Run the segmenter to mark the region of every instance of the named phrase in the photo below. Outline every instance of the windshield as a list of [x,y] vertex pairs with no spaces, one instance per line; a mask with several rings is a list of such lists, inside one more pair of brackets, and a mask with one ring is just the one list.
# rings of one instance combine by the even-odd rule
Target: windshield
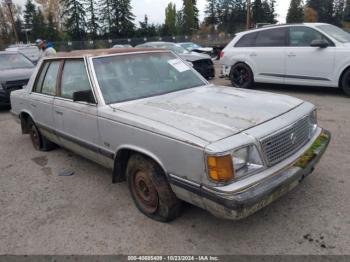
[[171,53],[162,53],[131,54],[94,58],[93,63],[99,85],[105,101],[108,105],[109,104],[151,97],[187,89],[207,84],[197,74],[192,71],[190,67]]
[[0,54],[0,70],[4,70],[24,68],[33,68],[34,66],[30,61],[30,60],[23,56],[24,55],[13,53],[15,54]]
[[350,42],[350,34],[342,29],[338,27],[331,25],[320,25],[316,27],[321,30],[325,33],[333,38],[338,41],[342,43],[346,43]]

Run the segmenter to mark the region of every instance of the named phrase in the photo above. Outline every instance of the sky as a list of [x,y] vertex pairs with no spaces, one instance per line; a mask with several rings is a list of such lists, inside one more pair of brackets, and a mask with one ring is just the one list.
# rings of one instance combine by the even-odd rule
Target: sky
[[[133,8],[133,12],[136,16],[136,21],[143,21],[145,14],[148,14],[149,22],[159,24],[164,23],[165,15],[165,9],[169,2],[175,3],[178,9],[182,7],[182,0],[132,0],[131,3]],[[280,23],[285,23],[288,8],[291,0],[276,0],[276,9],[278,16],[277,18]],[[197,4],[200,11],[200,19],[202,20],[204,17],[204,12],[207,0],[197,0]],[[26,0],[13,0],[13,2],[21,5],[25,5],[24,4]]]

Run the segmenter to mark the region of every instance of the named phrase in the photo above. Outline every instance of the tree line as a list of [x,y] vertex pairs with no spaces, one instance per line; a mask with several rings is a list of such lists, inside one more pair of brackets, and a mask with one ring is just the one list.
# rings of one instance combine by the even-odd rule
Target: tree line
[[[54,41],[72,41],[142,37],[188,35],[221,32],[231,33],[244,28],[247,10],[246,0],[207,0],[206,16],[204,21],[200,21],[197,0],[182,0],[182,6],[177,7],[174,3],[170,2],[165,10],[165,21],[161,24],[150,23],[146,13],[143,21],[136,23],[135,16],[132,11],[131,0],[26,0],[24,7],[13,5],[12,10],[14,14],[16,28],[21,42],[25,42],[27,37],[32,42],[38,37]],[[275,22],[275,0],[255,0],[253,4],[254,21],[271,23]],[[7,7],[3,2],[0,6],[0,43],[14,42],[12,29]]]
[[[197,0],[182,0],[182,7],[170,2],[165,9],[165,19],[163,23],[159,24],[150,23],[146,13],[142,21],[136,23],[131,4],[131,0],[27,0],[24,6],[13,5],[12,10],[15,20],[15,25],[20,41],[25,42],[27,37],[32,42],[39,37],[53,41],[77,41],[139,37],[168,36],[219,33],[233,33],[246,29],[247,9],[251,8],[253,25],[259,23],[275,23],[277,18],[275,9],[277,0],[252,0],[252,5],[248,7],[247,0],[207,0],[204,20],[200,22]],[[343,26],[350,25],[350,0],[295,0],[291,0],[287,18],[287,23],[310,22],[325,22]],[[0,7],[0,44],[14,42],[13,32],[8,8],[2,0]]]
[[304,2],[303,0],[292,0],[288,12],[287,19],[287,23],[313,22],[321,22],[328,23],[343,27],[350,28],[350,0],[308,0]]

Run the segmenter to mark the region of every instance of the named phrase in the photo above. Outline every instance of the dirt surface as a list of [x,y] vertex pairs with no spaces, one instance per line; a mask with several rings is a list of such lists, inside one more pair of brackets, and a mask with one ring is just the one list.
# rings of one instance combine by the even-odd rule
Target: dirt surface
[[[235,222],[217,219],[205,211],[188,205],[179,219],[169,224],[163,224],[150,220],[139,212],[134,205],[125,183],[115,185],[111,184],[111,175],[109,171],[63,149],[45,153],[35,151],[28,136],[21,136],[20,127],[12,118],[7,110],[0,110],[0,254],[175,254],[350,254],[350,118],[350,99],[335,89],[260,85],[255,89],[291,95],[310,101],[318,106],[319,124],[332,132],[333,139],[328,151],[313,174],[304,181],[297,189],[258,213],[240,222]],[[60,176],[61,171],[74,170],[74,176]],[[215,78],[216,83],[230,86],[229,81]]]

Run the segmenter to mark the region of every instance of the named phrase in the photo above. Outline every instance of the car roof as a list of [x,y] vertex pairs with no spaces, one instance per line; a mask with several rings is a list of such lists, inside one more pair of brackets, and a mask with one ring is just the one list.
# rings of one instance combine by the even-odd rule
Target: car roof
[[152,50],[145,48],[120,48],[118,49],[106,49],[86,50],[82,50],[67,52],[60,52],[53,56],[48,57],[45,59],[50,58],[72,58],[93,57],[104,56],[108,55],[119,54],[140,53],[153,53],[156,51],[160,51],[165,52],[168,50],[162,49],[152,49]]
[[321,25],[330,25],[326,23],[291,23],[289,24],[278,24],[265,26],[257,29],[253,29],[245,31],[243,31],[236,34],[239,35],[243,35],[248,33],[252,33],[262,31],[269,29],[284,27],[299,26],[308,26],[313,27]]

